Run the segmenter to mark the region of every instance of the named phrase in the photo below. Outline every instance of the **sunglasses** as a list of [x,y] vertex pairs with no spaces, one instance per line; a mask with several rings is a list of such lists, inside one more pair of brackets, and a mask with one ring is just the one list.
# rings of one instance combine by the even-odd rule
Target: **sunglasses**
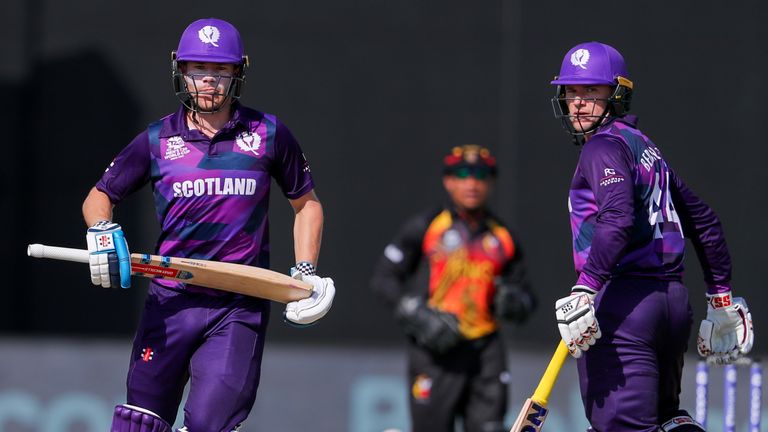
[[465,179],[471,177],[480,180],[484,180],[491,177],[491,173],[489,169],[480,167],[463,167],[455,169],[450,174],[460,179]]

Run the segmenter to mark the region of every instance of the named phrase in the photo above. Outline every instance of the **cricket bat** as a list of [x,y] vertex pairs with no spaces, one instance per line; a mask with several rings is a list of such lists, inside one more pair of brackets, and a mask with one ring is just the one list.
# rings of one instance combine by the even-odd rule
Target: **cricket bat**
[[560,371],[569,354],[568,349],[562,340],[561,340],[540,381],[532,396],[526,400],[521,411],[510,432],[537,432],[541,431],[544,422],[548,413],[547,405],[549,397],[555,384]]
[[[297,280],[287,275],[270,270],[246,265],[205,260],[133,253],[131,257],[131,274],[142,277],[167,279],[271,300],[283,303],[299,300],[310,296],[312,288],[311,284]],[[89,263],[89,254],[88,250],[50,246],[39,244],[29,244],[27,251],[27,255],[38,258],[46,258],[85,263]]]

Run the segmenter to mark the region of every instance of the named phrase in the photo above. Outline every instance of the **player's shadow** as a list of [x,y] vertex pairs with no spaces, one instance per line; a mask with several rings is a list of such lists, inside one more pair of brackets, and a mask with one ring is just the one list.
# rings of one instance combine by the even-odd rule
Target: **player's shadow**
[[[9,228],[8,239],[2,249],[6,274],[12,274],[10,284],[15,288],[3,290],[3,298],[0,302],[0,331],[31,333],[85,333],[112,334],[129,332],[135,324],[137,297],[143,294],[138,290],[107,290],[91,286],[87,266],[81,264],[34,260],[26,256],[27,243],[40,243],[85,248],[85,226],[81,210],[82,201],[113,158],[141,128],[136,98],[104,54],[93,49],[33,64],[23,82],[0,86],[17,108],[10,116],[10,137],[5,146],[7,158],[3,164],[2,180],[6,190],[3,195],[7,201],[0,215],[2,226]],[[137,218],[129,206],[118,214],[123,225],[133,226]]]

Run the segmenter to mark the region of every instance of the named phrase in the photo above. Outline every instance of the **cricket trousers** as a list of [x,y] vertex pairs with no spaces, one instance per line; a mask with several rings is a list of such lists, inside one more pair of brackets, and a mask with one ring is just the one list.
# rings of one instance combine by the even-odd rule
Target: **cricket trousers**
[[678,413],[683,361],[692,324],[692,314],[685,285],[677,281],[658,281],[642,279],[620,279],[609,282],[595,298],[596,315],[603,336],[577,361],[581,393],[586,415],[593,429],[599,432],[630,431],[658,431],[659,424]]
[[254,403],[260,377],[261,360],[269,315],[269,301],[231,294],[219,296],[192,292],[178,292],[151,284],[140,325],[135,336],[127,380],[127,403],[153,411],[170,424],[174,423],[186,382],[190,380],[190,388],[184,410],[184,424],[190,432],[231,431],[246,418]]
[[462,420],[465,432],[492,432],[503,431],[503,419],[507,407],[508,381],[508,373],[506,367],[506,354],[500,337],[495,333],[477,340],[466,341],[443,355],[436,355],[412,342],[409,343],[408,352],[409,361],[408,370],[410,389],[409,397],[412,428],[412,432],[454,432],[454,426],[457,418]]

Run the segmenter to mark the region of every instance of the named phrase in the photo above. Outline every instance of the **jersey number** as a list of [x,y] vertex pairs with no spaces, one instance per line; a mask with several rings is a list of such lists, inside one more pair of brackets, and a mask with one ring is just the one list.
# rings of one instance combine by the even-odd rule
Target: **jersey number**
[[665,174],[664,190],[662,190],[660,183],[660,174],[656,172],[652,192],[649,202],[648,210],[649,218],[649,224],[654,227],[654,239],[663,238],[662,224],[667,223],[674,224],[676,230],[682,234],[681,224],[669,191],[669,173],[668,170]]

